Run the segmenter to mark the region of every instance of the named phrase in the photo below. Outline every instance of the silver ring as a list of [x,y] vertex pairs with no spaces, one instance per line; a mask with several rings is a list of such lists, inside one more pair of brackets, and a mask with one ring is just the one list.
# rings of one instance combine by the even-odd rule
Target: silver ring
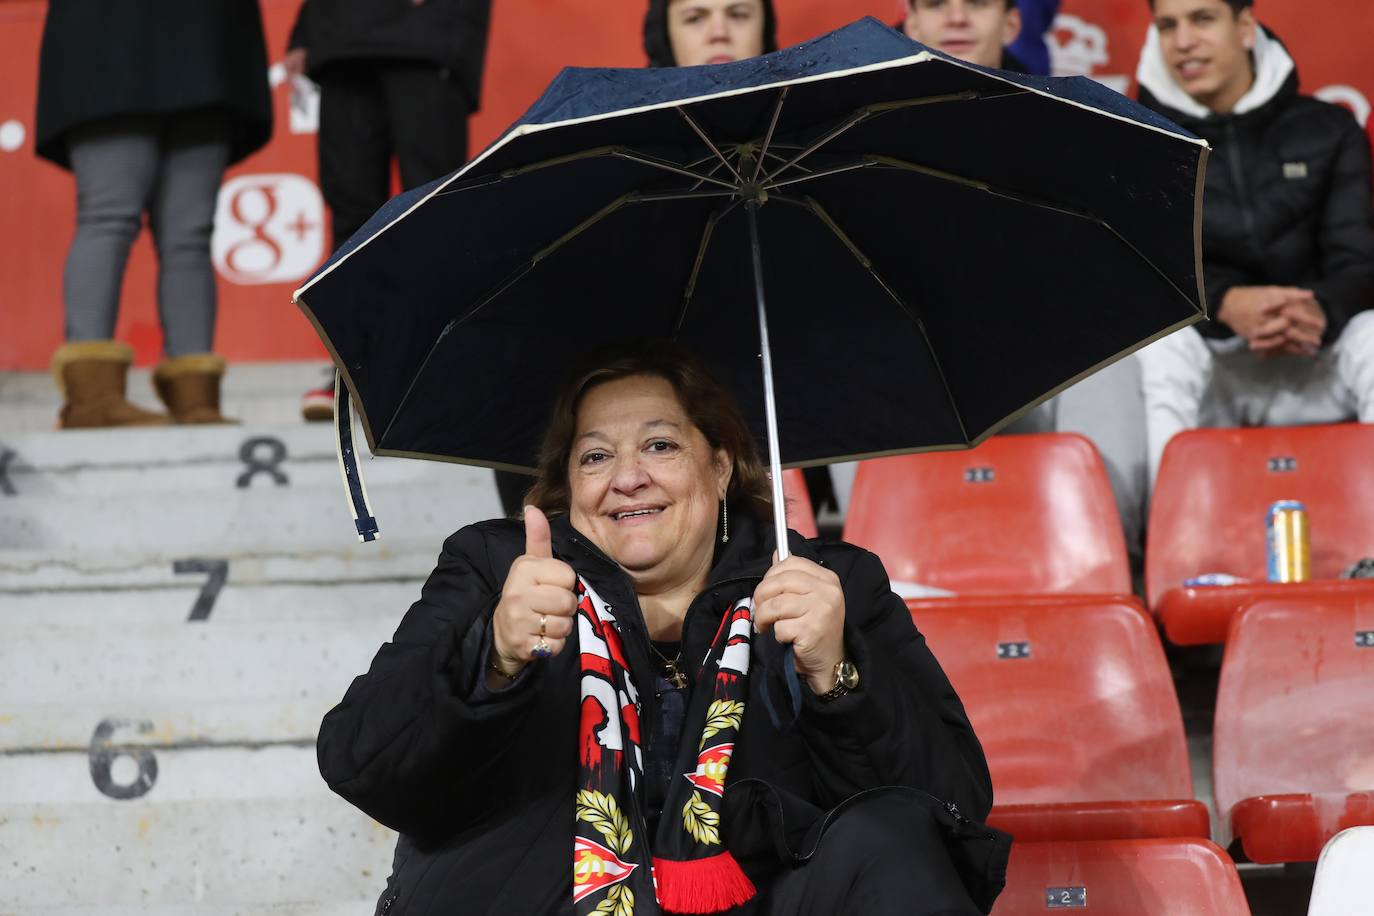
[[547,615],[540,615],[539,622],[539,637],[542,639],[546,634]]
[[532,650],[532,657],[536,659],[546,659],[552,656],[551,648],[543,638],[541,637],[535,644]]

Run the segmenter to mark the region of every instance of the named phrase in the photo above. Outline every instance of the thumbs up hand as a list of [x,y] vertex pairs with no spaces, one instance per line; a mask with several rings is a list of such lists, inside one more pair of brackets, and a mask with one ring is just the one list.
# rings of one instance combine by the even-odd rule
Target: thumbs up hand
[[562,651],[575,623],[576,599],[575,593],[576,575],[569,564],[553,558],[549,522],[541,509],[528,505],[524,511],[526,534],[525,552],[511,566],[493,617],[493,664],[508,676],[513,677],[532,659],[535,648],[542,638],[553,656]]

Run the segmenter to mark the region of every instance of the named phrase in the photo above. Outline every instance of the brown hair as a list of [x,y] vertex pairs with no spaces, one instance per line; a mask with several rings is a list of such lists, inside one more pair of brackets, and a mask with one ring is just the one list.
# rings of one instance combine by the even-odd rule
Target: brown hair
[[568,512],[570,503],[569,467],[579,407],[585,395],[598,385],[637,375],[659,376],[670,383],[685,414],[700,431],[713,450],[723,449],[732,457],[733,469],[727,492],[727,502],[738,503],[764,521],[772,517],[771,487],[768,474],[751,434],[730,392],[683,346],[669,341],[629,341],[599,350],[570,377],[557,398],[540,453],[536,480],[524,501],[550,513]]

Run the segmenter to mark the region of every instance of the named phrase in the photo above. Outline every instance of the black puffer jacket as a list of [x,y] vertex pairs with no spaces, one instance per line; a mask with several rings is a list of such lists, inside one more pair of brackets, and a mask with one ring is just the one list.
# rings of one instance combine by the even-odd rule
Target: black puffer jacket
[[[401,832],[393,873],[378,908],[389,916],[493,912],[534,916],[556,912],[570,900],[579,695],[576,651],[528,667],[516,683],[483,703],[470,703],[488,636],[488,622],[511,564],[525,546],[519,522],[493,521],[464,528],[448,539],[436,568],[397,631],[322,723],[317,747],[321,771],[331,788],[368,814]],[[802,711],[796,722],[776,728],[760,694],[767,679],[772,697],[785,697],[777,643],[767,636],[755,641],[760,664],[751,672],[747,713],[726,784],[723,830],[729,849],[760,888],[781,868],[776,836],[795,842],[833,805],[867,788],[894,785],[923,789],[981,820],[991,807],[991,786],[984,756],[959,700],[873,554],[848,545],[806,541],[792,534],[793,551],[828,566],[842,579],[846,603],[846,652],[861,671],[858,690],[825,704],[803,691]],[[753,591],[769,563],[774,544],[771,529],[733,511],[731,537],[719,554],[708,585],[688,610],[683,632],[683,658],[704,657],[725,607]],[[552,521],[554,554],[569,563],[615,608],[638,609],[628,578],[563,518]],[[630,667],[638,683],[652,683],[654,664],[638,610],[619,617]],[[780,805],[787,829],[780,834],[769,825],[768,805]],[[655,718],[653,691],[642,691],[641,721]]]
[[[1206,175],[1203,216],[1203,254],[1207,296],[1213,313],[1232,286],[1279,285],[1312,288],[1328,319],[1325,343],[1333,341],[1353,315],[1374,306],[1374,212],[1371,208],[1371,160],[1369,143],[1353,116],[1344,108],[1299,94],[1297,69],[1278,39],[1261,32],[1254,51],[1258,88],[1230,115],[1210,115],[1184,93],[1165,69],[1156,47],[1147,43],[1139,70],[1140,101],[1207,140],[1214,147]],[[1229,327],[1214,320],[1197,325],[1203,335],[1218,338],[1234,336]]]

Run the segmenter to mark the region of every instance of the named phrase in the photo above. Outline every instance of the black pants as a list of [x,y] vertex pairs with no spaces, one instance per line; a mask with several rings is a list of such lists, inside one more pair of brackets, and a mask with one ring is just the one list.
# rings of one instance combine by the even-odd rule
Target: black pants
[[467,159],[467,120],[473,105],[454,75],[437,65],[417,62],[360,60],[333,64],[318,75],[321,91],[318,144],[320,186],[332,215],[332,238],[335,249],[350,237],[390,197],[392,156],[398,160],[401,185],[409,190],[460,168]]
[[779,876],[763,894],[756,911],[769,916],[937,916],[979,916],[979,912],[968,896],[948,854],[935,822],[921,806],[880,794],[848,807],[826,830],[814,855],[804,864]]

